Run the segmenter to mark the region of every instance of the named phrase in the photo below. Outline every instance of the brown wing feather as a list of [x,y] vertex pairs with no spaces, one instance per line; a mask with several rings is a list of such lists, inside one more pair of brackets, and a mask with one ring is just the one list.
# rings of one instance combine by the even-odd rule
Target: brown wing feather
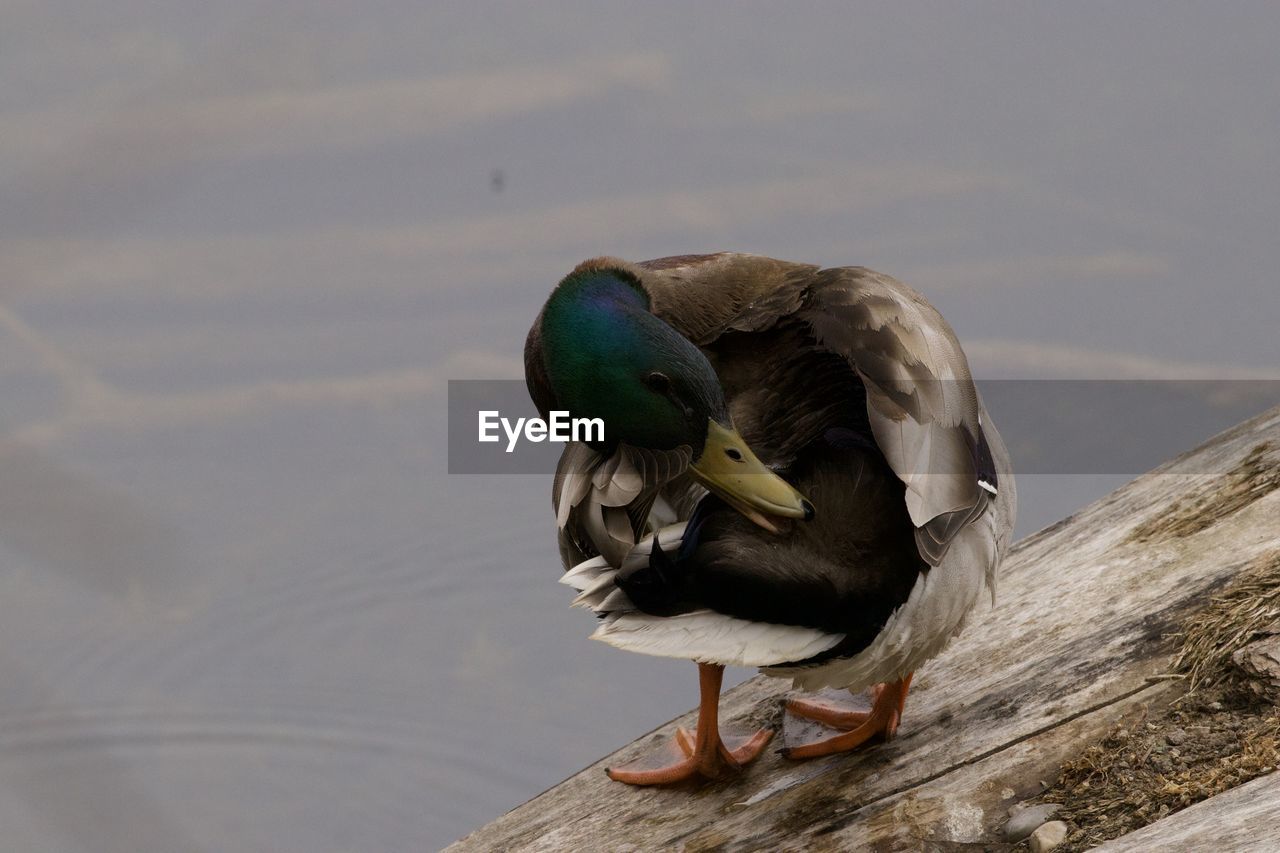
[[697,345],[704,346],[729,330],[756,331],[774,325],[779,318],[790,315],[802,305],[807,277],[818,270],[815,266],[791,263],[754,255],[721,253],[713,255],[680,256],[643,262],[636,265],[652,301],[652,311]]

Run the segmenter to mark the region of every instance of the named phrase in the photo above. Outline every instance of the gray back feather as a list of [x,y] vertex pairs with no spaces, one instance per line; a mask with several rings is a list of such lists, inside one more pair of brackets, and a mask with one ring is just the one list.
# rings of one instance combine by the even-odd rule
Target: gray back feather
[[582,443],[570,442],[562,454],[553,484],[553,504],[556,514],[562,562],[567,569],[592,556],[601,555],[613,566],[620,566],[624,558],[647,531],[649,515],[655,500],[687,471],[693,454],[690,448],[682,447],[669,451],[641,449],[622,444],[610,455],[603,454]]

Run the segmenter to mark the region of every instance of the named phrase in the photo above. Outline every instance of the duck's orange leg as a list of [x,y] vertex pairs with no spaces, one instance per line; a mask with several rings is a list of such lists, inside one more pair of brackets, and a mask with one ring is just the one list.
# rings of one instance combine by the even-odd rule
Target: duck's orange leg
[[721,737],[718,726],[718,703],[724,669],[721,665],[699,664],[700,702],[696,735],[691,735],[682,728],[678,729],[673,742],[684,757],[666,765],[652,767],[650,755],[623,766],[608,769],[607,774],[614,780],[637,785],[669,784],[697,777],[716,779],[737,771],[756,757],[772,737],[772,730],[762,729],[744,737]]
[[872,689],[874,699],[870,711],[850,711],[833,707],[825,703],[793,698],[787,702],[787,711],[845,731],[833,737],[793,747],[786,747],[781,751],[784,757],[795,759],[822,756],[854,749],[878,735],[889,741],[895,736],[903,712],[912,674],[898,681],[879,684]]

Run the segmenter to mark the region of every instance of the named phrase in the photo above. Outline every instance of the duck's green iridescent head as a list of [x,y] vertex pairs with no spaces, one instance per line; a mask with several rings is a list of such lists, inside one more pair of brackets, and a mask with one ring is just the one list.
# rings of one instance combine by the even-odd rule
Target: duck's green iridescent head
[[557,400],[575,417],[603,418],[607,446],[622,441],[637,447],[667,450],[686,444],[699,456],[705,444],[708,422],[729,423],[723,391],[707,358],[698,348],[650,312],[649,298],[634,275],[623,270],[577,270],[561,282],[548,302],[542,318],[541,335],[545,367]]
[[624,267],[588,261],[562,280],[548,301],[539,322],[544,367],[556,400],[575,418],[601,418],[605,425],[605,443],[596,449],[609,450],[621,441],[636,447],[667,451],[686,444],[693,450],[692,474],[761,526],[776,529],[762,516],[811,517],[813,507],[781,478],[766,469],[732,427],[720,381],[704,352],[651,312],[650,298],[635,274]]

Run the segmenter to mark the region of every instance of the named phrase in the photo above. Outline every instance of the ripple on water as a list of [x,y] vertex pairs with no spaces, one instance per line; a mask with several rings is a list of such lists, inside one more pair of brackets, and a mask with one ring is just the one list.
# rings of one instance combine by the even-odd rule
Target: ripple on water
[[[70,837],[100,832],[94,850],[155,849],[200,849],[198,839],[218,838],[215,849],[331,850],[333,838],[349,834],[364,849],[420,849],[423,839],[441,839],[462,825],[481,823],[489,814],[484,802],[508,790],[513,799],[528,790],[533,780],[456,738],[452,726],[426,727],[363,715],[317,711],[314,705],[260,705],[253,707],[102,707],[89,710],[53,707],[0,717],[0,748],[6,759],[6,778],[23,781],[22,791],[43,796],[39,812],[55,818]],[[11,802],[0,804],[11,849],[37,849],[19,843],[26,831],[38,838],[40,829]],[[120,823],[143,823],[147,846],[130,848]],[[85,822],[103,820],[103,802],[120,809],[95,829]],[[162,833],[166,847],[153,846]],[[219,826],[219,816],[235,820]]]

